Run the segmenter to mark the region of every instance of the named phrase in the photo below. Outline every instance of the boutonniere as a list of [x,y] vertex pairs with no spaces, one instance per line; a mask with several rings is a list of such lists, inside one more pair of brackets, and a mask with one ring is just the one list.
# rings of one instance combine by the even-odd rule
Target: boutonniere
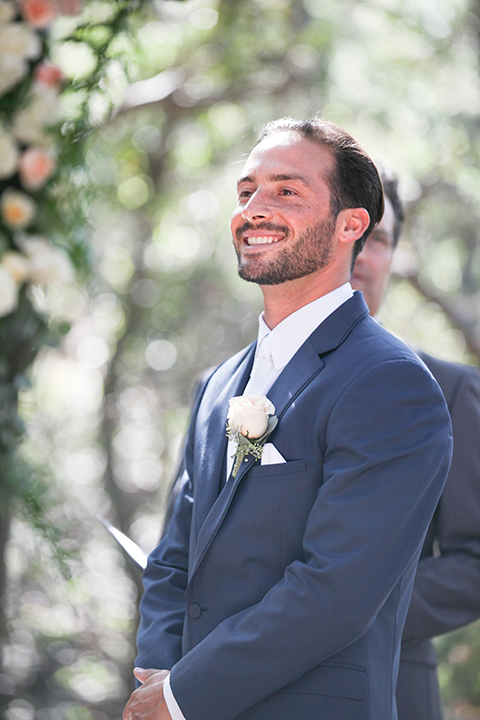
[[278,423],[278,418],[274,415],[275,407],[266,396],[252,395],[235,396],[229,400],[229,410],[227,416],[227,436],[236,446],[234,455],[235,461],[232,472],[233,478],[237,474],[243,459],[249,454],[253,455],[257,460],[261,458],[263,451],[263,445]]

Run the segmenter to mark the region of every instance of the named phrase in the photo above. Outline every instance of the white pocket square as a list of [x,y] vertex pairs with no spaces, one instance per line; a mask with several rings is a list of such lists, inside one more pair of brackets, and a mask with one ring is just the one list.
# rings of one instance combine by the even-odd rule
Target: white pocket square
[[281,454],[272,443],[266,443],[264,446],[262,455],[261,460],[261,465],[267,465],[274,464],[285,463],[286,461]]

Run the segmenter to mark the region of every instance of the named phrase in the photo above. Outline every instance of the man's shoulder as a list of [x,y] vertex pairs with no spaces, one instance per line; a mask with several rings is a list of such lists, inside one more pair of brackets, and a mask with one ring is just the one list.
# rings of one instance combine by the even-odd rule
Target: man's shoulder
[[390,361],[401,361],[423,367],[426,373],[425,365],[416,353],[401,339],[386,329],[368,314],[353,329],[345,344],[345,349],[348,353],[352,353],[352,345],[355,346],[354,358],[357,365],[361,360],[371,366]]
[[346,364],[359,367],[363,362],[370,365],[387,360],[407,360],[416,364],[421,364],[416,354],[412,351],[399,339],[386,330],[375,320],[369,315],[368,308],[361,293],[357,291],[354,295],[324,320],[313,332],[310,337],[313,346],[319,355],[324,357],[338,351],[336,363],[340,356]]

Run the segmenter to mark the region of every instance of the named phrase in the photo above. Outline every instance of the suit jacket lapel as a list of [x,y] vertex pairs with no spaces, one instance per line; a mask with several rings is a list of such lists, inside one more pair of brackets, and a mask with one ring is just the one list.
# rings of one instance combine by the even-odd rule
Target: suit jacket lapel
[[219,493],[222,471],[227,450],[226,421],[230,398],[242,394],[250,373],[254,357],[255,343],[238,355],[224,363],[214,374],[210,382],[211,386],[205,392],[212,395],[212,403],[207,402],[203,412],[205,413],[198,431],[201,441],[197,444],[198,456],[195,460],[195,503],[193,532],[195,541],[212,506],[215,502]]
[[344,303],[322,323],[317,327],[287,365],[270,389],[267,395],[275,407],[275,413],[279,422],[289,407],[303,390],[318,374],[324,366],[322,355],[333,350],[339,346],[357,323],[369,312],[361,294],[355,293],[353,297]]
[[[275,408],[275,413],[280,422],[285,413],[298,396],[320,372],[324,365],[321,355],[338,347],[353,328],[369,312],[362,295],[355,293],[353,297],[341,306],[316,329],[286,366],[267,394]],[[199,530],[194,555],[194,560],[190,567],[189,578],[194,574],[216,534],[227,512],[239,483],[255,462],[250,454],[242,464],[235,478],[231,477],[214,503],[210,494],[208,508],[204,504],[202,513],[203,525],[197,524]],[[215,424],[211,427],[219,427],[219,433],[222,437],[221,445],[216,440],[215,451],[220,458],[225,456],[227,443],[224,431],[229,398],[243,392],[253,362],[254,344],[230,383],[219,397],[219,401],[215,408]],[[205,489],[203,485],[197,498],[197,503]],[[220,420],[224,423],[220,428]]]
[[280,422],[283,416],[287,410],[306,386],[316,377],[323,367],[324,363],[316,351],[309,338],[298,351],[282,372],[270,389],[268,393],[268,397],[275,406],[275,414]]
[[[307,341],[283,371],[267,394],[275,407],[275,413],[280,421],[285,412],[305,386],[318,374],[323,367],[323,363],[316,352],[312,344]],[[248,455],[242,463],[235,479],[231,476],[209,512],[200,530],[195,551],[195,558],[190,570],[190,577],[194,574],[216,534],[228,510],[236,490],[245,474],[256,462],[252,455]],[[226,452],[226,443],[223,451]]]
[[369,314],[369,309],[364,300],[362,293],[356,291],[353,296],[338,308],[321,323],[311,335],[310,339],[316,351],[320,356],[339,347],[357,324]]

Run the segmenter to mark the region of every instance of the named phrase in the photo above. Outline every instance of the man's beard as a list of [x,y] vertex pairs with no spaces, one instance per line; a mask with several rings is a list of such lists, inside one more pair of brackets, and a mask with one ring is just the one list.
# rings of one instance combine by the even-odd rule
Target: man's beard
[[[307,276],[326,266],[331,258],[332,250],[332,239],[335,227],[336,218],[329,217],[304,231],[298,238],[294,245],[287,245],[275,257],[268,260],[255,262],[255,258],[251,258],[243,265],[240,259],[240,252],[236,249],[238,261],[238,274],[244,280],[262,285],[275,285]],[[237,242],[242,242],[242,234],[248,230],[263,230],[283,234],[288,242],[289,231],[287,227],[279,226],[269,223],[262,223],[255,225],[247,222],[236,231]]]

